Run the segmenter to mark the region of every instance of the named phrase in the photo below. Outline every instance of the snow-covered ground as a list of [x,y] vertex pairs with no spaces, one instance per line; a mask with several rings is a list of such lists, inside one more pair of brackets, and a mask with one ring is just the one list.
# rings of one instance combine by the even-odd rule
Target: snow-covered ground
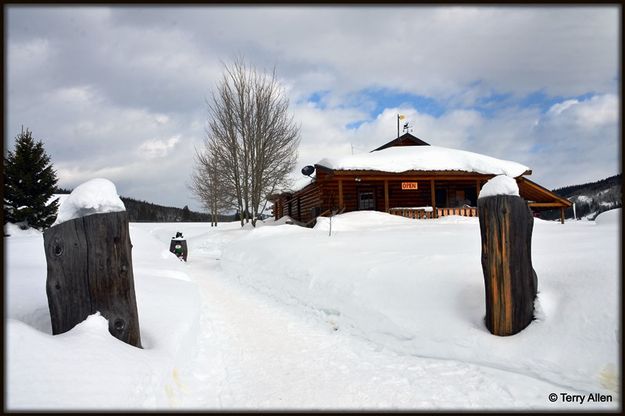
[[[619,253],[621,209],[602,213],[595,222],[535,222],[532,253],[539,284],[536,320],[522,333],[506,338],[492,336],[484,326],[484,289],[481,269],[479,225],[476,218],[447,217],[436,220],[411,220],[375,212],[343,214],[332,219],[332,235],[327,218],[320,221],[314,230],[268,221],[256,229],[230,224],[130,224],[134,272],[143,350],[126,345],[109,335],[104,317],[94,315],[65,334],[52,337],[45,290],[46,266],[41,233],[9,227],[5,239],[6,357],[6,405],[8,409],[412,409],[522,409],[569,410],[616,409],[620,408]],[[167,248],[176,231],[184,232],[189,248],[188,263],[181,263]],[[590,392],[612,397],[612,403],[587,402]],[[564,400],[575,395],[585,398],[583,403]]]

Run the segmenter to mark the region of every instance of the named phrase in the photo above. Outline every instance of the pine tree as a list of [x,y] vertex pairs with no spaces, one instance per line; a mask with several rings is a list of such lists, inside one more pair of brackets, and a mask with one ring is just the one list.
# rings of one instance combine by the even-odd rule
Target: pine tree
[[189,222],[191,219],[191,214],[189,209],[187,205],[185,205],[182,210],[182,212],[181,217],[182,215],[181,221],[184,222]]
[[41,230],[50,226],[56,218],[58,209],[58,199],[47,205],[51,197],[56,192],[57,176],[49,157],[46,153],[42,142],[34,140],[30,131],[26,129],[17,136],[14,151],[9,151],[4,160],[4,223],[10,222],[18,224],[24,229],[31,227]]

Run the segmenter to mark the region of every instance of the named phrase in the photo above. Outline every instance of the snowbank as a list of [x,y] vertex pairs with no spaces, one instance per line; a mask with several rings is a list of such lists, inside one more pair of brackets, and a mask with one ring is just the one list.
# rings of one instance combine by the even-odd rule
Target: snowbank
[[335,158],[325,158],[316,163],[334,170],[373,170],[391,172],[402,172],[411,170],[424,171],[458,171],[475,172],[484,174],[507,175],[513,177],[518,177],[528,170],[528,167],[518,163],[471,152],[436,146],[405,146],[401,147],[392,147],[378,151]]
[[490,196],[501,195],[506,195],[519,196],[519,190],[518,185],[515,179],[511,177],[504,175],[499,175],[494,177],[485,183],[480,192],[478,199]]
[[118,194],[115,185],[107,179],[97,178],[88,181],[76,187],[69,196],[62,201],[59,208],[57,219],[53,225],[57,225],[70,220],[94,214],[125,211],[125,207]]
[[155,394],[158,386],[149,382],[154,375],[154,363],[150,364],[149,353],[123,343],[108,334],[108,321],[98,314],[90,316],[67,333],[55,336],[41,332],[20,321],[8,319],[6,328],[8,336],[7,345],[7,408],[12,409],[46,410],[57,407],[63,409],[103,409],[136,408],[138,403],[147,403]]
[[277,220],[273,218],[269,218],[265,220],[262,220],[257,222],[257,227],[262,226],[271,226],[289,224],[293,224],[293,220],[290,216],[286,215],[283,216]]
[[6,223],[4,226],[4,234],[14,237],[24,237],[35,236],[41,234],[39,230],[32,228],[27,228],[26,230],[22,229],[19,225],[11,223]]
[[10,410],[61,409],[83,410],[96,409],[134,409],[167,408],[175,406],[176,395],[180,388],[179,372],[195,354],[200,312],[200,300],[196,283],[185,273],[185,265],[168,251],[168,242],[160,242],[138,225],[130,223],[130,234],[133,245],[133,269],[141,338],[143,349],[134,348],[109,335],[107,320],[94,314],[65,334],[52,336],[51,325],[46,293],[46,264],[42,234],[38,232],[5,238],[6,256],[6,345],[7,361],[6,384],[7,388],[6,405]]
[[284,225],[254,231],[224,246],[221,265],[229,275],[271,297],[325,320],[330,327],[357,335],[398,353],[463,361],[528,375],[557,384],[565,391],[601,392],[614,395],[618,389],[619,337],[619,310],[618,231],[613,226],[597,227],[580,224],[562,225],[536,219],[533,240],[533,264],[538,276],[537,320],[519,334],[509,337],[492,336],[484,326],[484,285],[480,259],[480,240],[479,221],[475,218],[446,217],[433,220],[411,220],[376,212],[354,212],[332,218],[332,237],[327,234],[328,219],[321,219],[314,230]]
[[354,231],[367,229],[371,229],[376,226],[389,226],[402,227],[413,223],[413,220],[401,216],[388,214],[376,211],[355,211],[332,217],[332,220],[329,217],[318,217],[314,229],[322,231],[328,231],[330,226],[330,220],[332,222],[332,231]]
[[602,226],[607,225],[619,225],[622,217],[622,208],[613,209],[608,211],[603,212],[595,218],[595,223]]

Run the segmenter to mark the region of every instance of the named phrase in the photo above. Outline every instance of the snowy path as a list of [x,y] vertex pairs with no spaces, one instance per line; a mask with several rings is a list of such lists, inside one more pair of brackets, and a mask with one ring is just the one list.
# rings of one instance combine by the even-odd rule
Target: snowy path
[[187,265],[188,273],[200,285],[203,304],[197,356],[187,368],[181,369],[177,392],[170,402],[171,406],[190,409],[245,409],[253,408],[276,409],[371,409],[390,408],[399,409],[534,408],[554,409],[547,399],[548,392],[560,392],[560,388],[527,376],[455,361],[429,359],[397,354],[355,337],[334,330],[327,323],[297,314],[283,305],[242,285],[223,274],[218,260],[219,250],[217,241],[200,242],[198,237],[193,257]]

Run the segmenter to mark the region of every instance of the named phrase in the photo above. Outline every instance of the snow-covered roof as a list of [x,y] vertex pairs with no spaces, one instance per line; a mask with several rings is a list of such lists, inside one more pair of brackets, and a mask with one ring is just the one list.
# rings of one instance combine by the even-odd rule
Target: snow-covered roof
[[313,183],[316,176],[316,172],[309,176],[303,176],[295,180],[288,186],[282,187],[275,190],[274,194],[278,194],[286,192],[296,192],[304,188],[310,184]]
[[324,158],[316,164],[335,170],[368,170],[401,173],[407,171],[456,171],[473,172],[482,174],[505,175],[513,177],[517,177],[531,169],[527,166],[511,161],[499,159],[476,153],[437,146],[403,146],[399,147],[391,147],[374,152],[351,155],[335,158]]

